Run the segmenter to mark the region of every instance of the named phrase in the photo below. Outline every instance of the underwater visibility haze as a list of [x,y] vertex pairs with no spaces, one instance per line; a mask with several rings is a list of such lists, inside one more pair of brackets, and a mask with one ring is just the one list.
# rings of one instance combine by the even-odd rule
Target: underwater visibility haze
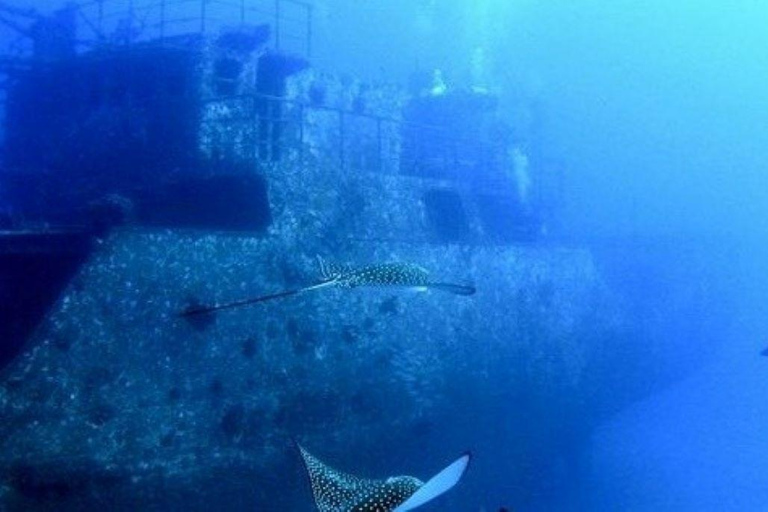
[[768,4],[760,1],[440,0],[1,0],[0,13],[0,507],[0,511],[181,510],[362,512],[717,511],[768,511],[768,31]]

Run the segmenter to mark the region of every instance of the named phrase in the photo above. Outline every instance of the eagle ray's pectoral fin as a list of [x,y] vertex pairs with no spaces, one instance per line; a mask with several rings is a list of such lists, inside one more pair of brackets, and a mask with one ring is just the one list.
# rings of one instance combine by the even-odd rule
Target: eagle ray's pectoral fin
[[455,486],[460,480],[464,474],[468,466],[472,455],[468,452],[452,463],[429,480],[423,485],[405,501],[395,508],[392,512],[406,512],[414,509],[434,499],[443,494]]

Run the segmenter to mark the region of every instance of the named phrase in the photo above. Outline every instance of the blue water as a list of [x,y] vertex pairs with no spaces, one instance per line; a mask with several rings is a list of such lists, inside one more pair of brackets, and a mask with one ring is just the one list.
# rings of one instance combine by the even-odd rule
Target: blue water
[[[588,248],[605,283],[615,292],[639,328],[635,346],[612,356],[611,375],[591,376],[604,384],[579,411],[590,411],[582,423],[567,407],[550,413],[548,425],[507,428],[526,421],[519,411],[538,411],[548,404],[531,404],[538,389],[513,390],[503,370],[483,389],[455,374],[455,389],[447,386],[455,407],[425,421],[424,431],[400,444],[403,454],[381,437],[360,453],[338,454],[329,464],[370,475],[433,474],[467,447],[476,455],[464,480],[442,501],[422,509],[477,512],[516,511],[768,511],[768,358],[759,355],[768,345],[768,185],[768,3],[757,0],[534,1],[526,0],[316,0],[313,9],[312,66],[348,79],[405,84],[415,72],[441,71],[448,89],[469,84],[491,91],[529,157],[560,170],[562,193],[547,244]],[[638,369],[633,350],[643,351],[644,335],[655,337],[653,363]],[[271,476],[288,494],[309,497],[292,474]],[[47,13],[58,5],[49,0],[27,0],[26,5]],[[162,510],[163,500],[139,505]],[[392,433],[398,443],[409,436]],[[571,425],[566,432],[551,425]],[[427,454],[418,452],[423,439]]]

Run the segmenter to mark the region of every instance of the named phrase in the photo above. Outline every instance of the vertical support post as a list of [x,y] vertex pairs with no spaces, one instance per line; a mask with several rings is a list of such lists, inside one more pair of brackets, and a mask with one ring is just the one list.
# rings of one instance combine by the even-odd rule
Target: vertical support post
[[339,110],[339,149],[340,169],[343,171],[345,168],[345,141],[346,137],[345,130],[345,115],[343,110]]
[[304,134],[304,117],[305,119],[304,105],[300,102],[298,105],[299,118],[298,123],[299,121],[299,158],[300,164],[302,171],[305,167],[305,161],[306,153],[305,155]]
[[270,98],[266,100],[267,102],[267,124],[268,128],[267,147],[267,154],[268,152],[267,160],[272,163],[275,159],[275,133],[277,120],[276,111],[276,107],[272,98]]
[[280,0],[275,0],[275,46],[278,51],[280,48],[280,31],[281,5]]
[[298,126],[299,134],[299,144],[303,146],[304,138],[304,105],[301,103],[298,104],[299,118],[299,128]]
[[262,135],[263,129],[259,112],[260,108],[258,96],[251,96],[251,125],[253,128],[253,157],[255,162],[261,162]]
[[450,176],[454,176],[458,174],[459,170],[459,145],[458,141],[454,139],[452,143],[452,162],[450,166],[445,166],[443,170],[444,175]]
[[308,59],[311,58],[312,46],[312,27],[313,9],[313,5],[309,4],[311,5],[306,5],[306,15],[307,19],[306,34],[306,56]]
[[383,156],[382,125],[382,121],[380,117],[377,117],[377,160],[378,170],[380,174],[384,172],[383,160]]

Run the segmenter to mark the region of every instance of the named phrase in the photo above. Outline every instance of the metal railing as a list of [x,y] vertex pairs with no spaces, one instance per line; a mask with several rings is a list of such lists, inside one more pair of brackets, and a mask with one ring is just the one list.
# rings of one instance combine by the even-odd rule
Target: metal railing
[[[273,48],[307,58],[311,57],[312,47],[312,5],[300,0],[90,0],[81,3],[69,4],[67,9],[74,9],[76,23],[75,40],[70,42],[75,48],[76,53],[107,45],[121,46],[150,41],[162,41],[185,35],[214,33],[224,28],[230,29],[247,26],[268,24],[271,30],[269,43]],[[14,39],[8,53],[15,57],[32,56],[35,43],[32,35],[23,35]]]
[[[545,226],[556,227],[562,207],[563,193],[561,167],[544,162],[532,164],[531,179],[527,202],[522,200],[509,148],[500,141],[496,143],[484,139],[482,134],[472,138],[454,136],[441,127],[411,123],[395,118],[283,98],[257,95],[206,100],[203,105],[201,148],[208,157],[225,161],[240,160],[239,168],[252,168],[266,174],[331,169],[333,173],[380,174],[419,179],[429,188],[448,188],[477,199],[472,204],[486,206],[481,219],[492,240],[534,240]],[[501,215],[501,211],[517,224],[499,227],[491,217]]]
[[347,172],[370,172],[418,177],[461,184],[475,191],[500,192],[513,190],[514,180],[506,146],[483,139],[480,133],[477,138],[458,137],[449,133],[442,127],[407,122],[401,119],[323,105],[313,105],[301,100],[255,94],[209,99],[202,104],[201,143],[204,153],[216,158],[253,161],[254,165],[262,166],[280,162],[284,158],[313,159]]
[[91,37],[108,41],[111,37],[126,40],[130,42],[163,39],[174,36],[198,33],[202,34],[223,28],[268,23],[272,29],[272,44],[276,49],[288,51],[309,57],[311,53],[312,5],[298,0],[127,0],[127,5],[123,2],[122,8],[110,8],[109,5],[120,5],[106,0],[94,0],[78,6],[80,17],[91,31]]

